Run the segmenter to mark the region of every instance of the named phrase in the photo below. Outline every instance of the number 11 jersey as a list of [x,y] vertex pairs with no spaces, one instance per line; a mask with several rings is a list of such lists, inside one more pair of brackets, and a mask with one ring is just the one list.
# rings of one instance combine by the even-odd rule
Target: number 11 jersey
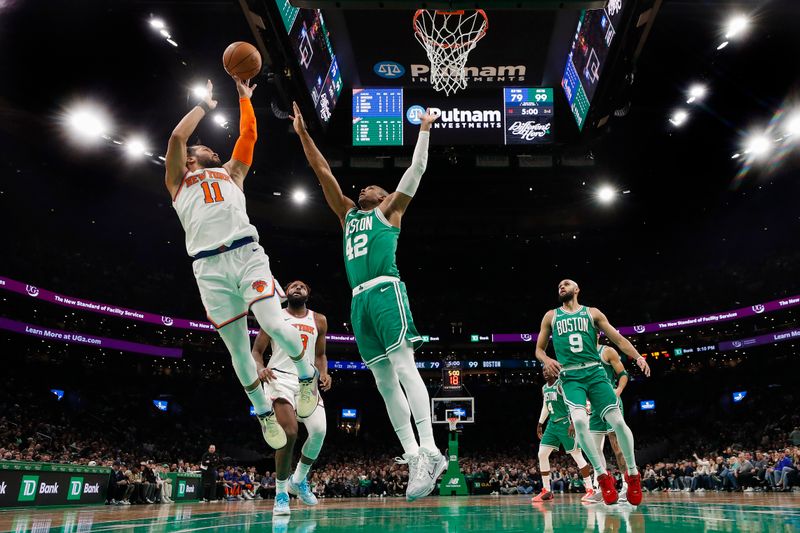
[[245,195],[224,168],[202,168],[185,174],[178,190],[173,199],[173,206],[186,233],[185,243],[188,255],[194,256],[203,251],[217,250],[224,245],[230,245],[233,241],[246,237],[252,237],[258,242],[258,232],[250,222],[246,210]]
[[399,278],[399,271],[396,265],[396,252],[400,229],[391,225],[377,206],[374,210],[364,211],[354,208],[350,209],[345,216],[343,236],[343,247],[345,267],[349,283],[352,288],[380,276],[390,276]]

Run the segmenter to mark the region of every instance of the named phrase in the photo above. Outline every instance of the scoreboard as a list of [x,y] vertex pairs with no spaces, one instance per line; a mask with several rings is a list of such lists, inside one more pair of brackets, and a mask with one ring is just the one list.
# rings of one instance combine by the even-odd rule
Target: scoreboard
[[400,87],[353,88],[353,146],[412,146],[416,143],[421,115],[428,109],[439,117],[432,126],[431,145],[532,145],[552,143],[553,88],[503,87],[473,89],[458,95],[446,97],[430,89],[408,89]]
[[401,88],[377,88],[375,89],[353,89],[353,144],[368,146],[403,146],[403,92]]

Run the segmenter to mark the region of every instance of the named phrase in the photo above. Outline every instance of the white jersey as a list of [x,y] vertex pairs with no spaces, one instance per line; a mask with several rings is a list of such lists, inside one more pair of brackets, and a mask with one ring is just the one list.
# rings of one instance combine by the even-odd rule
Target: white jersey
[[[315,313],[309,309],[305,317],[296,317],[292,315],[285,308],[281,310],[283,319],[292,326],[298,329],[305,349],[305,357],[313,367],[316,355],[315,350],[318,335],[318,331],[315,320]],[[274,339],[271,339],[271,344],[272,354],[268,363],[268,368],[297,375],[297,371],[294,363],[288,353],[276,343]]]
[[224,168],[209,168],[196,170],[185,174],[178,190],[173,199],[173,206],[177,213],[186,234],[186,248],[189,255],[194,256],[200,252],[213,250],[230,245],[233,241],[246,237],[252,237],[258,240],[258,233],[255,227],[251,224],[247,215],[245,197],[243,192],[236,184]]

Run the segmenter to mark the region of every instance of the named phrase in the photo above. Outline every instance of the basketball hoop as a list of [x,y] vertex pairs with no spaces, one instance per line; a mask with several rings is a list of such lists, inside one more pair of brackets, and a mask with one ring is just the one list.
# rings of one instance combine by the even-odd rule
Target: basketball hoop
[[453,417],[448,417],[447,420],[449,426],[449,430],[454,433],[457,429],[457,425],[460,420],[461,419],[457,416]]
[[426,10],[422,9],[416,11],[413,22],[416,39],[425,49],[431,63],[430,80],[435,90],[442,91],[447,95],[467,86],[465,67],[469,53],[486,34],[488,29],[488,18],[484,10],[478,9],[468,14],[465,10],[451,11]]

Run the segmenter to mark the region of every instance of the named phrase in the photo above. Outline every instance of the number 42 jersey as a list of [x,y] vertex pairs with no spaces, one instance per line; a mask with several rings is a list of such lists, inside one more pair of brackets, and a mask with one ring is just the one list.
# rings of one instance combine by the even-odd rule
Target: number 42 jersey
[[351,289],[365,282],[380,276],[390,276],[399,278],[399,271],[396,265],[396,252],[400,229],[391,225],[377,206],[374,210],[364,211],[353,208],[346,213],[343,236],[344,259],[346,272]]

